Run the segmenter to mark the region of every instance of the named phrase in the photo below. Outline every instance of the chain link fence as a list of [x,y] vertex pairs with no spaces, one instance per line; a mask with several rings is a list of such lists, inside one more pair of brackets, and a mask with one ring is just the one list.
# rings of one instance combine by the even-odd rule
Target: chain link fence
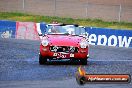
[[106,21],[121,21],[132,22],[132,4],[128,5],[121,5],[123,4],[113,5],[101,4],[89,3],[88,0],[54,0],[0,0],[0,11],[3,12],[3,11],[7,12],[21,12],[34,14],[38,15],[51,16],[68,17],[77,18],[85,18],[102,19]]

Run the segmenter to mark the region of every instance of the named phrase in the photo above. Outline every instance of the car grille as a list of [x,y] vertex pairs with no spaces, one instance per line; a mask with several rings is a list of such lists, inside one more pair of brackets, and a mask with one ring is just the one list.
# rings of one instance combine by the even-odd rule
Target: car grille
[[69,46],[51,46],[50,49],[52,52],[60,52],[73,53],[78,52],[78,48],[77,47]]

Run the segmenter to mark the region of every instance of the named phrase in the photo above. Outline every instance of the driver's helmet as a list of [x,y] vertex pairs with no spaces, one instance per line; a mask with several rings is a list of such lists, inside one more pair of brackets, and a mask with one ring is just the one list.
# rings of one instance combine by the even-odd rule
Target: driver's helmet
[[75,28],[68,28],[66,31],[70,34],[75,34],[74,29]]
[[66,31],[70,34],[75,34],[75,30],[73,26],[70,25],[69,27],[68,25]]
[[57,27],[58,26],[52,26],[51,31],[53,33],[59,33],[59,31]]

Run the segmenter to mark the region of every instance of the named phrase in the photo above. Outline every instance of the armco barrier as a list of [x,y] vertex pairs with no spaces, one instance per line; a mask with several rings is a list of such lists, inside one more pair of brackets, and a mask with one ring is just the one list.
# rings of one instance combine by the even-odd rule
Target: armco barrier
[[86,27],[86,29],[89,34],[89,43],[92,45],[102,45],[106,46],[104,45],[111,46],[126,47],[132,47],[132,31],[130,30],[116,30],[104,28],[98,28],[90,27]]
[[16,28],[16,22],[12,21],[0,20],[0,38],[15,38]]

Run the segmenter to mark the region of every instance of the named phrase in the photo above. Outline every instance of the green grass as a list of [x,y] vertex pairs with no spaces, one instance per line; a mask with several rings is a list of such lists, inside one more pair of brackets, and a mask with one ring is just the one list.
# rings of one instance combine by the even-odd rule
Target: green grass
[[109,22],[103,21],[99,19],[80,19],[66,18],[56,17],[46,16],[34,15],[22,13],[14,12],[0,12],[0,20],[8,20],[19,21],[26,22],[24,21],[28,22],[26,21],[31,22],[40,22],[53,23],[51,22],[56,21],[60,23],[78,24],[84,26],[100,27],[108,28],[117,29],[127,29],[132,30],[132,21],[131,23],[129,22]]

